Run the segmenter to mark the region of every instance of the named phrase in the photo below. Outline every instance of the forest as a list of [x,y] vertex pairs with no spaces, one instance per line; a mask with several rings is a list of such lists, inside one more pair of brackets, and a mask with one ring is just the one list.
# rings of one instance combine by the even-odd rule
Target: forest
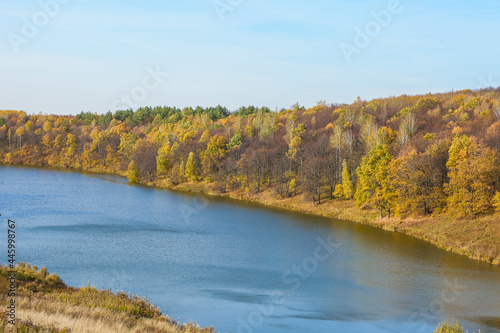
[[366,101],[359,98],[351,104],[327,104],[322,101],[307,109],[297,103],[288,109],[272,110],[266,107],[247,106],[231,111],[221,106],[207,108],[143,107],[136,110],[119,110],[101,115],[89,112],[71,115],[28,114],[24,111],[0,110],[0,162],[4,164],[56,167],[127,175],[131,182],[153,184],[159,182],[172,186],[185,183],[204,183],[216,192],[259,193],[265,190],[272,191],[278,199],[301,195],[313,205],[335,200],[354,200],[359,207],[376,209],[380,217],[398,216],[402,217],[445,214],[457,218],[488,214],[500,209],[500,87],[435,94],[383,98]]

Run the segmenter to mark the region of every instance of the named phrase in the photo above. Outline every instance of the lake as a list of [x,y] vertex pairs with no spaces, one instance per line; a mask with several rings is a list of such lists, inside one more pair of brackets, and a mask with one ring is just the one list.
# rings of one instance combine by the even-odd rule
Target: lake
[[445,251],[412,237],[354,223],[287,212],[232,200],[130,185],[122,177],[40,169],[0,166],[1,247],[5,249],[0,258],[2,264],[7,264],[7,217],[17,222],[17,260],[32,263],[56,273],[70,286],[80,287],[91,284],[99,288],[127,291],[145,296],[166,314],[183,322],[192,320],[203,326],[212,325],[221,332],[433,332],[439,321],[457,319],[471,332],[480,328],[483,333],[500,331],[500,268]]

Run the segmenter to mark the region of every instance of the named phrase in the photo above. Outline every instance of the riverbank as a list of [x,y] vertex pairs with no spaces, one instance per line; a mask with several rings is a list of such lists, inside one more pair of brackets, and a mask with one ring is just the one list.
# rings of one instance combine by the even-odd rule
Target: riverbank
[[[473,259],[500,266],[500,212],[484,215],[471,219],[456,219],[444,214],[436,216],[431,216],[411,218],[386,218],[380,219],[378,211],[371,209],[362,209],[356,206],[353,200],[323,200],[321,204],[314,205],[301,194],[288,198],[281,198],[270,189],[266,189],[258,193],[252,193],[236,191],[228,191],[224,193],[218,193],[212,189],[212,185],[204,182],[191,183],[185,182],[175,186],[165,179],[157,179],[149,182],[141,182],[140,184],[157,188],[188,192],[203,193],[210,196],[225,197],[241,201],[245,201],[281,209],[313,215],[349,221],[381,228],[385,230],[406,234],[426,241],[442,249],[463,255]],[[49,169],[78,172],[93,174],[105,174],[126,177],[126,171],[99,169],[76,170],[70,169],[49,167]]]
[[70,332],[74,333],[99,332],[103,333],[120,332],[211,333],[216,331],[212,328],[202,328],[192,323],[181,325],[161,313],[159,309],[141,297],[122,292],[117,294],[106,290],[98,290],[93,287],[74,288],[66,286],[56,274],[49,274],[45,268],[39,269],[35,266],[21,264],[16,268],[17,276],[17,287],[15,301],[16,307],[15,314],[17,319],[15,325],[8,323],[9,317],[6,311],[11,299],[8,295],[9,285],[7,268],[0,266],[0,302],[2,309],[0,317],[0,332],[22,332],[27,333],[36,332],[63,333]]
[[237,191],[222,193],[217,193],[211,188],[211,184],[203,183],[184,183],[174,186],[163,180],[145,183],[150,186],[189,192],[204,193],[213,196],[221,196],[287,210],[359,223],[409,235],[426,241],[442,249],[464,255],[470,258],[496,265],[500,265],[500,212],[481,216],[471,219],[456,219],[444,214],[443,215],[411,218],[386,218],[380,219],[378,211],[371,209],[363,209],[356,206],[353,200],[325,200],[320,204],[314,205],[301,194],[290,198],[281,198],[271,190],[267,189],[257,194],[242,193]]

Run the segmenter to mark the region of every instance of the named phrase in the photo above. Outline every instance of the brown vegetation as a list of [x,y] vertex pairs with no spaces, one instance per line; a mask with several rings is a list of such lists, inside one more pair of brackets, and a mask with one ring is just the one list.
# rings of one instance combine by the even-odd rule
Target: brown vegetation
[[[15,327],[8,322],[7,313],[3,310],[0,317],[0,332],[9,332],[13,331],[27,333],[62,333],[71,332],[75,333],[98,332],[106,333],[129,332],[202,333],[212,333],[216,331],[212,328],[201,328],[195,324],[180,325],[168,317],[161,314],[158,308],[154,306],[142,297],[128,295],[123,292],[116,294],[107,290],[98,290],[93,287],[72,288],[65,285],[57,275],[53,274],[49,275],[46,269],[21,263],[16,268],[18,282],[16,293],[16,322]],[[7,294],[8,288],[7,282],[8,268],[0,266],[0,305],[5,310],[11,299]]]

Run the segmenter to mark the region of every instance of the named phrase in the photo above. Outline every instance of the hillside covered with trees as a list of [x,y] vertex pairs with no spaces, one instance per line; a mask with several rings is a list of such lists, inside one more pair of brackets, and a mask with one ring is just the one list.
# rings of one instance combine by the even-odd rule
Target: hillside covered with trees
[[130,181],[171,187],[196,184],[216,193],[236,193],[238,197],[270,193],[278,200],[298,197],[316,210],[325,203],[355,202],[359,208],[376,210],[380,217],[408,217],[447,216],[456,219],[487,216],[500,208],[500,89],[489,88],[476,91],[467,90],[438,94],[394,97],[364,101],[358,98],[354,103],[329,105],[321,102],[308,110],[297,104],[288,109],[272,111],[266,107],[243,107],[233,112],[223,107],[207,108],[143,107],[136,110],[120,110],[102,115],[86,112],[73,116],[35,114],[29,115],[22,111],[0,111],[0,161],[6,164],[58,167],[127,175]]

